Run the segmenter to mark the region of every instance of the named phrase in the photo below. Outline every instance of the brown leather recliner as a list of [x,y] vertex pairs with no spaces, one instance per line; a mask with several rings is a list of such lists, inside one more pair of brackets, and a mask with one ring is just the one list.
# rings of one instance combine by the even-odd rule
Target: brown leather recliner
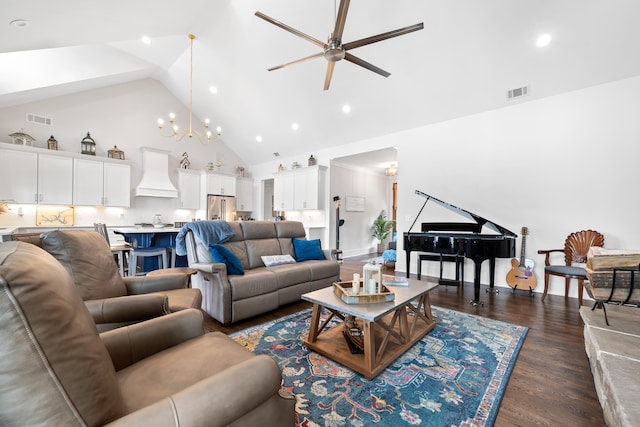
[[70,274],[95,321],[98,331],[101,332],[187,308],[200,308],[202,297],[198,289],[187,288],[188,276],[181,274],[170,274],[152,277],[121,277],[111,251],[100,234],[94,231],[76,230],[55,230],[40,235],[40,246],[60,262]]
[[103,426],[214,426],[293,425],[295,398],[281,391],[281,373],[275,361],[267,356],[253,354],[220,332],[204,334],[202,314],[199,310],[189,309],[99,334],[70,276],[62,265],[39,247],[21,242],[0,243],[0,409],[0,426]]

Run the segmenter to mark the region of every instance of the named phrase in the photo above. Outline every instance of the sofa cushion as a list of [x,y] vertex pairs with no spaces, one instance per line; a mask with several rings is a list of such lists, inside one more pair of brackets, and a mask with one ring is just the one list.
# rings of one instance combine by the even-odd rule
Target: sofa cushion
[[275,226],[277,235],[280,246],[280,253],[284,254],[288,254],[295,257],[295,253],[292,242],[292,238],[306,239],[306,233],[303,224],[297,221],[276,221]]
[[231,295],[232,301],[236,301],[257,296],[276,292],[278,289],[278,283],[276,274],[271,269],[263,268],[247,270],[244,275],[228,276],[229,283],[231,288]]
[[332,280],[337,280],[340,275],[340,265],[336,261],[332,260],[308,260],[300,265],[305,265],[309,268],[312,282],[323,279],[332,278]]
[[298,239],[294,238],[292,241],[295,253],[296,261],[300,262],[310,260],[325,260],[324,254],[322,251],[321,244],[319,239],[311,240],[306,240]]
[[266,239],[249,240],[245,241],[248,259],[250,268],[257,268],[265,266],[262,260],[262,255],[275,255],[280,254],[280,246],[276,238],[270,238]]
[[276,275],[279,290],[291,286],[311,281],[311,274],[309,266],[305,263],[294,263],[296,264],[278,265],[280,266],[269,267],[269,270],[274,272]]
[[214,262],[223,263],[227,266],[227,273],[233,275],[240,275],[244,274],[244,269],[242,264],[239,259],[232,251],[228,249],[222,245],[216,244],[211,246],[210,245],[210,250],[211,256]]
[[38,425],[103,425],[123,415],[124,405],[111,359],[97,332],[95,324],[65,268],[49,254],[37,246],[20,242],[8,242],[0,244],[0,339],[0,420],[0,424],[33,426]]
[[56,259],[60,262],[70,275],[78,289],[83,300],[108,298],[127,295],[127,290],[109,246],[104,237],[97,232],[80,230],[73,231],[69,230],[55,230],[43,234],[41,238],[41,246]]
[[244,241],[249,240],[277,238],[276,232],[275,223],[268,221],[243,221],[239,223],[243,231]]

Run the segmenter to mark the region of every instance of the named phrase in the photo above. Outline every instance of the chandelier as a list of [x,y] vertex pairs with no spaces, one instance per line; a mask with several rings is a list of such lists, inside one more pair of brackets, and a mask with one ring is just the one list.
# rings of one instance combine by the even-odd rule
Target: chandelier
[[175,137],[177,141],[181,141],[186,135],[190,138],[197,137],[200,142],[204,144],[207,144],[213,140],[218,140],[221,135],[221,128],[217,126],[216,133],[216,137],[212,138],[212,133],[209,127],[209,119],[205,119],[204,124],[204,131],[200,132],[193,130],[193,114],[192,101],[193,97],[192,93],[193,89],[193,40],[197,37],[194,35],[189,33],[188,37],[190,40],[190,59],[189,82],[189,126],[188,130],[180,130],[178,126],[175,123],[175,113],[169,113],[169,120],[171,132],[167,134],[163,131],[164,121],[161,117],[157,121],[160,133],[164,137]]
[[388,176],[394,177],[397,176],[398,169],[395,163],[393,163],[385,170],[385,174]]

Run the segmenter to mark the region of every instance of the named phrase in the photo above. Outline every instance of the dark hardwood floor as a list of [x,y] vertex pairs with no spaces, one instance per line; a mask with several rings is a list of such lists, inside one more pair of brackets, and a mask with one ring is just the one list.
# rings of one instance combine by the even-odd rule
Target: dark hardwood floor
[[[469,302],[473,296],[473,283],[466,283],[463,289],[441,286],[430,293],[431,304],[516,324],[527,326],[529,330],[510,379],[496,421],[495,426],[568,426],[572,427],[605,426],[601,407],[596,394],[583,339],[583,324],[580,317],[577,299],[548,295],[543,304],[538,293],[532,298],[528,292],[517,291],[513,293],[510,288],[499,288],[500,294],[485,293],[485,285],[481,291],[481,296],[484,306],[473,307]],[[206,329],[229,333],[271,320],[310,306],[310,304],[301,301],[267,314],[231,325],[224,326],[210,318],[206,321]],[[351,277],[353,272],[361,272],[363,260],[370,257],[369,256],[344,259],[341,269],[342,277]]]

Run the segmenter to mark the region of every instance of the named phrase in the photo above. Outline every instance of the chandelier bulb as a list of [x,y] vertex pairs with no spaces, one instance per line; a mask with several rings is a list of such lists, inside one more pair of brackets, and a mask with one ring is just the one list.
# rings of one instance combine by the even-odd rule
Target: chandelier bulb
[[164,120],[161,118],[159,118],[157,122],[160,128],[162,128],[164,124]]

